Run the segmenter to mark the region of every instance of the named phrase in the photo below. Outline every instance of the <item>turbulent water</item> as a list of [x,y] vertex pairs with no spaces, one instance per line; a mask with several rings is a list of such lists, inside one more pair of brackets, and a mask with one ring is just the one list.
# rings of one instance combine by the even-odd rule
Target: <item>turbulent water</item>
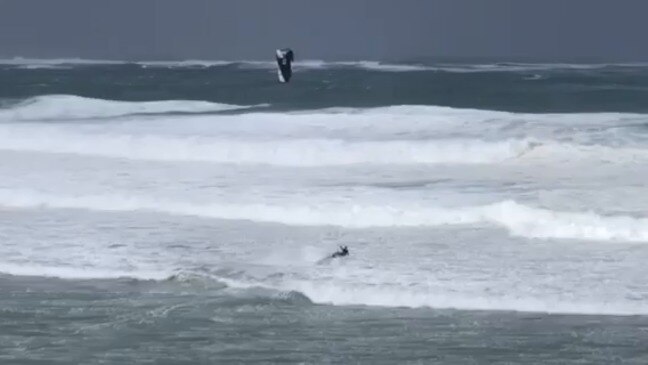
[[[273,62],[144,62],[11,59],[0,62],[0,360],[6,364],[205,363],[615,363],[646,363],[648,334],[648,186],[648,64],[479,64],[457,63],[387,64],[376,62],[297,62],[291,84],[277,84]],[[321,260],[345,244],[352,252],[346,259]]]

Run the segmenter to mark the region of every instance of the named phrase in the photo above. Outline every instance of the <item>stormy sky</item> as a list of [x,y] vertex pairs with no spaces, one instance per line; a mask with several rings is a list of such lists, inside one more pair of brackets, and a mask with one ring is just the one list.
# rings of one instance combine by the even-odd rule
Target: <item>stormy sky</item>
[[403,60],[417,58],[449,58],[468,57],[543,60],[648,60],[648,20],[648,1],[642,0],[0,0],[0,57],[73,57],[111,59],[267,59],[277,47],[292,47],[299,58],[333,60]]

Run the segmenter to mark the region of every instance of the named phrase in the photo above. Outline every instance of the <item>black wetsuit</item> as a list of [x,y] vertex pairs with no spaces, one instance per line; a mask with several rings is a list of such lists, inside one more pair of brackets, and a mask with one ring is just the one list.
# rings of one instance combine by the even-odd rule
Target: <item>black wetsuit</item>
[[331,255],[332,258],[342,257],[350,255],[347,247],[341,247],[341,250]]

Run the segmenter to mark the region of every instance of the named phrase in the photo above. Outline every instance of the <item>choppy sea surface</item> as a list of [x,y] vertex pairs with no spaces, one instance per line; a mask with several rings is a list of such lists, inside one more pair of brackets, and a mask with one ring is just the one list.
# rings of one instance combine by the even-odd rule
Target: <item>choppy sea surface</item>
[[[452,364],[585,364],[648,364],[648,64],[408,63],[297,61],[291,84],[278,84],[273,62],[245,61],[120,62],[72,59],[38,60],[18,58],[0,61],[0,362],[4,364],[203,364],[229,363]],[[342,244],[352,252],[346,259],[326,260]]]

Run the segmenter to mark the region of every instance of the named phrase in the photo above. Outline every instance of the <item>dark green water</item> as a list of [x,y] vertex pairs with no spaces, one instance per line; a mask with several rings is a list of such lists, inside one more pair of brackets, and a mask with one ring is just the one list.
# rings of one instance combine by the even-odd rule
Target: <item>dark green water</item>
[[648,95],[648,68],[642,66],[600,65],[499,65],[482,66],[487,72],[475,72],[479,67],[459,64],[412,72],[394,72],[358,67],[296,67],[294,80],[288,85],[277,84],[273,65],[254,65],[236,64],[212,67],[144,67],[134,64],[118,65],[94,65],[78,66],[62,69],[26,69],[0,65],[0,98],[23,98],[40,95],[66,94],[105,99],[140,101],[149,100],[205,100],[238,105],[269,104],[275,109],[323,108],[330,107],[365,107],[395,105],[429,105],[522,112],[648,112],[645,100]]
[[3,295],[0,301],[0,343],[3,349],[0,359],[5,364],[148,364],[284,363],[343,364],[355,363],[378,364],[408,363],[471,364],[497,363],[554,364],[642,364],[648,362],[648,319],[644,317],[576,316],[502,312],[477,312],[444,310],[325,306],[312,304],[305,298],[296,294],[272,298],[262,291],[233,295],[222,288],[214,288],[200,283],[146,282],[127,280],[85,281],[2,277],[0,281]]

